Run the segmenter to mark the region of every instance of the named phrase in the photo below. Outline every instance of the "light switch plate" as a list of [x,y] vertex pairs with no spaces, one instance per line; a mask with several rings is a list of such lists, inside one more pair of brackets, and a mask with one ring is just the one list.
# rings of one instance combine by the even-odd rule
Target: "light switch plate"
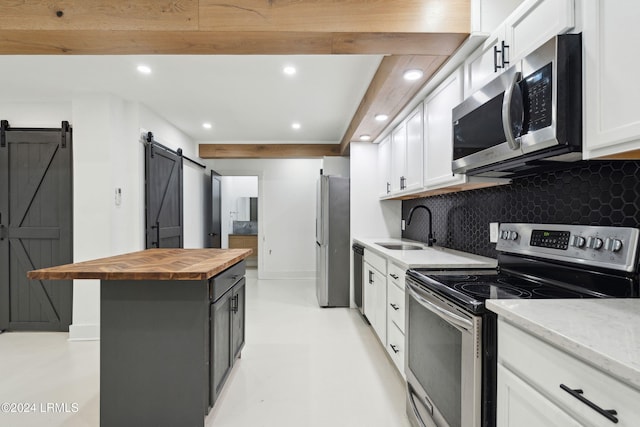
[[406,224],[404,219],[402,219],[401,222],[401,230],[404,231],[405,231],[406,227]]
[[499,227],[499,223],[497,222],[491,222],[490,224],[489,222],[490,230],[490,242],[493,243],[497,243],[498,239]]

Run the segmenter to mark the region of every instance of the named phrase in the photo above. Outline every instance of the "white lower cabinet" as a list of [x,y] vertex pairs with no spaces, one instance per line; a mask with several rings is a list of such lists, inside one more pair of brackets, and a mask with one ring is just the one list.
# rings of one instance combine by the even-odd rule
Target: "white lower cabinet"
[[614,425],[621,427],[636,427],[640,425],[640,391],[566,352],[500,319],[498,326],[498,376],[497,427],[548,426],[574,426],[607,427]]
[[498,364],[498,400],[497,425],[503,427],[580,427],[581,425],[549,400],[504,366]]
[[364,282],[363,290],[364,296],[364,314],[374,329],[383,345],[386,345],[386,279],[384,275],[365,260],[364,265],[364,274],[363,278]]
[[404,378],[405,376],[404,369],[405,347],[405,336],[395,323],[389,319],[387,328],[388,340],[386,349],[398,370]]

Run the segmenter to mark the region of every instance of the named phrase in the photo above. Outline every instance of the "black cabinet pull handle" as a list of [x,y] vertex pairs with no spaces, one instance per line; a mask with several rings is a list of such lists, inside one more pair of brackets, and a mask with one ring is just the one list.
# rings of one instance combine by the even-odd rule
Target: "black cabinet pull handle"
[[509,45],[506,44],[504,40],[501,42],[502,50],[502,67],[503,69],[510,64],[509,60],[508,59],[504,59],[506,58],[507,50],[509,49]]
[[385,183],[387,184],[387,194],[391,193],[390,192],[390,184],[389,182]]
[[399,310],[399,306],[393,303],[390,303],[390,305],[395,311]]
[[568,393],[572,396],[600,414],[614,423],[618,423],[618,418],[614,415],[617,415],[617,411],[612,409],[603,409],[598,406],[583,396],[583,389],[572,389],[567,386],[563,384],[560,384],[560,388]]
[[396,354],[400,351],[396,348],[398,347],[392,344],[390,344],[390,348],[395,352],[393,353],[397,353]]
[[374,280],[373,282],[373,274],[374,274],[370,269],[368,273],[369,275],[369,283],[372,284],[373,284]]
[[390,275],[392,278],[397,280],[397,279],[400,277],[394,274],[390,274]]

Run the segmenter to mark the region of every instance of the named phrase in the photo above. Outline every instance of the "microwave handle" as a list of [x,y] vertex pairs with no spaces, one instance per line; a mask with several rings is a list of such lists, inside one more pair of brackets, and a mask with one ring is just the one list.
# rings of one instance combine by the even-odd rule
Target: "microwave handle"
[[506,137],[508,146],[512,150],[516,150],[520,148],[520,141],[515,139],[512,129],[511,105],[514,92],[515,91],[517,95],[521,96],[521,92],[517,82],[520,77],[520,72],[514,72],[508,87],[505,92],[503,100],[502,113],[503,130]]

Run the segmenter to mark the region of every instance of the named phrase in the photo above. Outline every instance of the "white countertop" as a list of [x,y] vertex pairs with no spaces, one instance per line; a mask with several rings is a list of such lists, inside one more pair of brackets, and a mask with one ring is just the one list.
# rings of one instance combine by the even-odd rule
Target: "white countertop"
[[[367,249],[375,252],[391,260],[396,264],[404,269],[417,268],[494,268],[497,264],[497,260],[495,259],[436,246],[432,247],[428,247],[423,243],[407,239],[389,238],[354,238],[354,242],[362,244]],[[402,243],[422,246],[425,249],[419,250],[391,250],[385,248],[376,243],[384,243],[397,244]]]
[[509,322],[579,358],[624,382],[640,389],[640,299],[556,299],[552,300],[486,300],[486,307]]

